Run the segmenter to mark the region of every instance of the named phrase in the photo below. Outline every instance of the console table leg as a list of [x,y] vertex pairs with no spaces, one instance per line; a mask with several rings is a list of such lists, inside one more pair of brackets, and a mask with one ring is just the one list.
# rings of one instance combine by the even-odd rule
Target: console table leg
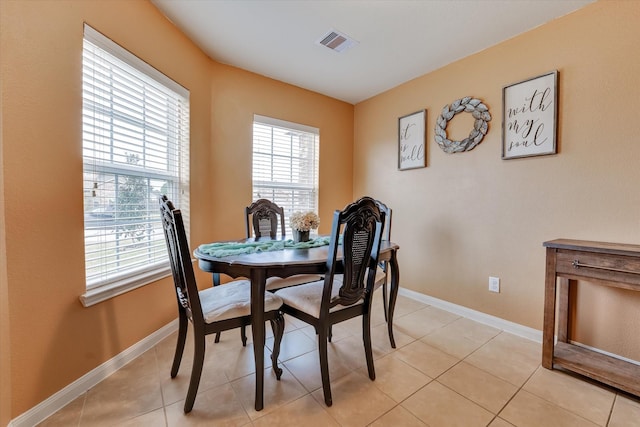
[[558,342],[568,342],[569,338],[569,333],[570,323],[569,319],[570,311],[569,295],[570,291],[570,283],[569,279],[563,278],[558,278],[558,321],[557,338]]
[[546,255],[545,293],[544,306],[543,331],[542,366],[548,369],[552,369],[553,365],[554,335],[555,329],[556,286],[556,273],[555,269],[556,261],[556,251],[552,248],[546,248]]

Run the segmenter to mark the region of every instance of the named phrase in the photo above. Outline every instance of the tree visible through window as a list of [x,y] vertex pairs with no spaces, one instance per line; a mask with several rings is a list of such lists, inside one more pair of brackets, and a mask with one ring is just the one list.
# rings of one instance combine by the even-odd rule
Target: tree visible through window
[[288,219],[293,212],[300,211],[312,211],[317,212],[318,202],[319,130],[316,128],[257,115],[254,115],[253,134],[253,201],[263,198],[269,199],[285,209],[285,218],[286,234],[291,237],[291,231]]
[[116,294],[168,274],[168,257],[159,215],[158,196],[165,194],[189,217],[188,178],[189,108],[188,91],[85,24],[83,56],[83,151],[85,230],[85,255],[87,291],[105,288]]

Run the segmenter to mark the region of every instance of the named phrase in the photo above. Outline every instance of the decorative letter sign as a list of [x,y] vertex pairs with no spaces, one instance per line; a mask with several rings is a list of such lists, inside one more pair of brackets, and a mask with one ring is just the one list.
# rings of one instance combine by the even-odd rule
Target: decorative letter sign
[[398,170],[411,169],[425,167],[425,138],[426,110],[423,110],[398,118],[399,143],[398,164]]
[[547,74],[507,86],[503,88],[503,131],[502,158],[505,159],[552,154],[556,153],[557,90],[557,70]]

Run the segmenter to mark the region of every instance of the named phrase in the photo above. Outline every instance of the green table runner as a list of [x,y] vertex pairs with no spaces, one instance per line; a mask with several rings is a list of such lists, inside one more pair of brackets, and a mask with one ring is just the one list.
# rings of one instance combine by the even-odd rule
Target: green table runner
[[199,246],[198,251],[205,254],[218,258],[234,255],[273,251],[288,249],[300,249],[311,248],[329,245],[330,240],[329,236],[312,238],[310,241],[295,243],[292,239],[282,240],[247,242],[242,243],[236,242],[226,242],[203,244]]

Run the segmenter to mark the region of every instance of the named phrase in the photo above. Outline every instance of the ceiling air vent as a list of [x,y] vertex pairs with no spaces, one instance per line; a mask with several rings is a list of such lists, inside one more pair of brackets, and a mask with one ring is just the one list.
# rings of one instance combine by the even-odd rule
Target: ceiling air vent
[[325,46],[337,52],[342,52],[358,44],[358,42],[345,34],[340,32],[336,30],[330,30],[330,31],[318,40],[317,39],[317,44]]

